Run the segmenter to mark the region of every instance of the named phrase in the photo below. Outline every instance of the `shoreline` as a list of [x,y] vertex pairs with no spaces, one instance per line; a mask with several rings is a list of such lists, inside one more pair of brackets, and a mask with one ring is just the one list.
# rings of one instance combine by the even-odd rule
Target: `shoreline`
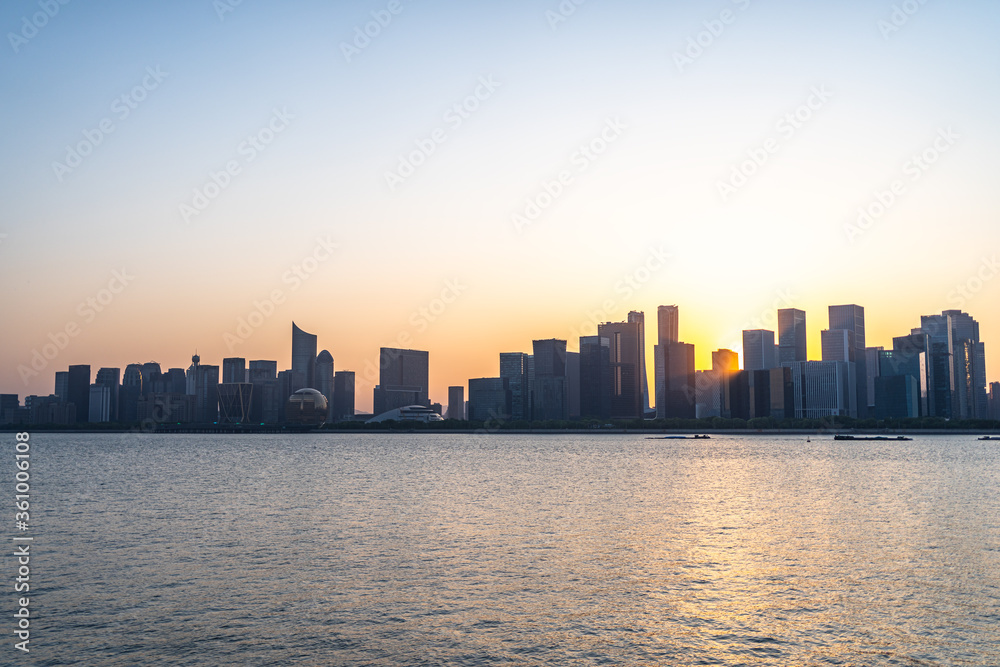
[[459,435],[623,435],[666,436],[670,435],[751,436],[769,436],[782,435],[815,436],[851,435],[864,436],[929,435],[984,436],[1000,437],[997,431],[966,429],[725,429],[692,430],[688,429],[434,429],[398,429],[388,430],[366,429],[334,429],[284,430],[278,427],[246,430],[202,428],[197,427],[159,431],[137,431],[130,429],[35,429],[30,427],[10,428],[4,426],[0,431],[10,433],[26,431],[33,434],[121,434],[132,433],[138,435],[319,435],[327,434],[430,435],[454,434]]

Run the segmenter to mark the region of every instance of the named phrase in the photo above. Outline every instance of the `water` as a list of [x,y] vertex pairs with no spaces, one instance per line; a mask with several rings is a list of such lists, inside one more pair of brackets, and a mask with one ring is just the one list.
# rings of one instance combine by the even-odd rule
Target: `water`
[[[32,434],[34,557],[32,561],[32,652],[25,657],[8,645],[0,649],[0,662],[45,665],[566,665],[999,665],[1000,645],[1000,444],[961,437],[918,437],[912,442],[846,442],[798,437],[715,437],[709,441],[659,441],[631,435],[543,436],[400,435],[208,436],[67,435]],[[12,608],[14,595],[5,584],[4,608]]]

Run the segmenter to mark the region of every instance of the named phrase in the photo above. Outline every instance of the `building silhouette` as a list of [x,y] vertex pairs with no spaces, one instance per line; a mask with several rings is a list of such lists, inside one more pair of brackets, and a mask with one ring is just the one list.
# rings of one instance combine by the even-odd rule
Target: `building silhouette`
[[292,325],[292,359],[291,370],[300,373],[303,379],[304,387],[315,388],[314,381],[315,364],[317,355],[317,336],[306,332],[298,327],[293,320]]
[[644,416],[641,387],[641,367],[640,328],[638,322],[619,322],[617,323],[603,323],[598,326],[598,336],[608,339],[610,346],[611,380],[611,417],[618,419],[640,419]]
[[234,383],[243,383],[247,381],[246,366],[246,362],[245,358],[224,358],[222,365],[222,382],[227,384]]
[[329,413],[327,417],[327,421],[332,423],[334,420],[333,410],[335,365],[333,356],[329,351],[323,350],[316,358],[314,375],[315,387],[327,400]]
[[465,401],[464,394],[465,388],[462,386],[448,386],[448,403],[446,419],[465,420]]
[[600,336],[586,336],[580,338],[580,414],[583,419],[594,418],[604,420],[611,418],[611,406],[612,388],[610,339]]
[[481,378],[469,380],[468,420],[472,421],[489,422],[487,421],[500,422],[508,420],[511,412],[511,396],[508,378]]
[[629,311],[627,321],[631,323],[637,323],[639,327],[640,373],[641,404],[643,415],[651,411],[651,406],[649,392],[649,386],[647,374],[644,312],[640,311]]
[[334,421],[349,420],[353,420],[355,413],[355,373],[352,371],[336,371],[334,377]]
[[89,418],[89,408],[91,373],[89,365],[71,365],[68,370],[68,402],[73,403],[76,411],[76,422],[81,423],[87,422]]
[[534,387],[533,394],[533,421],[564,420],[568,419],[568,388],[566,374],[566,341],[555,339],[533,340]]
[[379,385],[374,388],[374,412],[376,416],[384,412],[412,405],[430,406],[429,395],[429,355],[427,351],[382,347],[380,351],[380,376]]
[[778,365],[785,362],[808,360],[807,349],[806,313],[798,309],[788,308],[778,310],[778,328],[779,350]]
[[532,401],[532,395],[531,390],[534,377],[529,372],[532,362],[531,355],[519,352],[513,353],[500,353],[500,376],[508,380],[508,386],[512,396],[511,419],[531,421]]
[[854,358],[852,362],[856,364],[855,373],[857,410],[855,416],[864,420],[868,417],[867,376],[867,367],[865,321],[865,312],[863,307],[854,304],[829,306],[829,330],[847,330],[852,331],[855,348]]
[[744,360],[743,367],[746,371],[768,370],[778,366],[776,355],[776,347],[774,339],[774,331],[758,329],[756,330],[744,330],[742,335]]

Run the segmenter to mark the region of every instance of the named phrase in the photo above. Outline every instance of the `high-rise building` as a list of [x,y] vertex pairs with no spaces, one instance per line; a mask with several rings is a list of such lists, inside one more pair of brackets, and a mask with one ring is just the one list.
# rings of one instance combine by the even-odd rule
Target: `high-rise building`
[[394,409],[414,405],[429,406],[429,355],[427,351],[390,348],[380,348],[380,380],[374,391],[374,414],[378,415]]
[[668,343],[655,346],[657,391],[656,400],[657,418],[694,418],[696,414],[697,399],[695,365],[695,345],[678,342]]
[[627,321],[630,323],[637,323],[639,327],[640,373],[641,404],[644,414],[650,411],[651,405],[649,395],[649,385],[647,375],[645,333],[644,316],[644,312],[638,311],[629,311]]
[[750,371],[761,370],[768,370],[778,366],[775,353],[776,348],[773,331],[758,329],[756,330],[743,330],[743,338],[744,370]]
[[54,395],[64,402],[69,402],[69,371],[55,371],[55,382]]
[[857,417],[863,419],[868,418],[868,399],[867,392],[868,382],[866,350],[865,315],[864,308],[855,304],[829,306],[829,330],[848,330],[853,332],[854,336],[855,352],[853,361],[856,365],[856,379]]
[[287,395],[280,401],[278,397],[277,368],[277,362],[272,360],[251,360],[248,365],[248,381],[253,387],[251,393],[251,405],[249,421],[253,423],[278,423],[284,411],[284,404],[283,400],[287,400]]
[[580,396],[581,392],[580,373],[580,356],[578,352],[566,352],[566,367],[567,389],[568,407],[567,405],[568,416],[571,420],[580,418]]
[[795,418],[820,418],[834,416],[850,416],[857,412],[857,387],[856,364],[840,361],[809,361],[807,362],[788,362],[784,365],[791,370],[791,378],[793,397],[792,406]]
[[667,343],[679,342],[679,311],[678,306],[674,305],[668,306],[659,306],[657,310],[657,344],[664,345]]
[[142,395],[147,395],[156,391],[155,383],[161,378],[161,368],[158,362],[146,362],[140,366],[142,378]]
[[468,419],[472,421],[489,422],[502,422],[510,419],[511,397],[507,378],[481,378],[469,380],[469,390]]
[[301,373],[304,379],[306,388],[314,388],[314,370],[317,353],[317,336],[306,332],[292,322],[292,359],[291,370]]
[[106,423],[111,421],[111,388],[105,385],[94,383],[89,387],[89,405],[88,422],[93,423]]
[[732,418],[732,409],[731,380],[732,376],[740,371],[739,362],[739,356],[735,351],[727,349],[720,349],[712,353],[712,370],[717,372],[719,376],[719,388],[720,394],[719,401],[721,417]]
[[800,309],[789,308],[778,310],[778,324],[779,354],[778,363],[797,361],[807,361],[806,313]]
[[142,376],[140,364],[128,364],[123,374],[121,387],[119,391],[119,418],[122,423],[133,423],[138,421],[138,402],[142,395]]
[[334,377],[334,422],[354,419],[355,413],[355,373],[352,371],[336,371]]
[[612,384],[610,342],[608,338],[600,336],[586,336],[580,338],[580,415],[584,418],[609,419],[611,415]]
[[77,422],[87,422],[89,418],[89,405],[91,378],[90,365],[73,365],[69,367],[68,391],[69,401],[75,405]]
[[641,419],[645,415],[642,405],[640,364],[641,356],[639,323],[635,322],[601,323],[598,328],[598,336],[608,339],[610,343],[611,367],[611,417],[618,419]]
[[465,409],[464,386],[448,386],[448,404],[446,418],[456,420],[465,420]]
[[324,349],[316,358],[314,376],[315,388],[327,399],[328,411],[327,421],[331,423],[334,422],[334,375],[335,377],[334,359],[331,353]]
[[500,353],[500,376],[508,379],[508,385],[512,395],[512,408],[511,419],[516,420],[531,420],[531,395],[529,389],[529,359],[531,355],[519,352],[513,353]]
[[108,387],[110,404],[108,407],[108,418],[104,421],[119,422],[120,394],[120,380],[121,370],[118,368],[102,368],[96,373],[95,384]]
[[990,404],[990,419],[1000,421],[1000,382],[992,382],[990,386],[989,400]]
[[246,362],[245,358],[224,358],[222,366],[222,373],[223,383],[227,384],[236,383],[243,383],[247,381],[246,372]]
[[568,420],[568,388],[566,376],[566,340],[548,339],[533,341],[534,380],[533,411],[533,421]]
[[985,354],[985,346],[980,337],[979,323],[970,315],[959,310],[947,310],[941,314],[951,318],[953,322],[952,331],[954,341],[953,345],[958,349],[958,353],[953,357],[955,369],[957,400],[953,401],[953,413],[963,419],[984,419],[989,414]]
[[823,361],[856,362],[858,349],[855,342],[855,332],[845,329],[821,330],[821,352]]
[[219,380],[219,366],[198,364],[196,373],[195,398],[195,421],[201,423],[215,423],[218,419],[219,396],[218,392]]
[[868,400],[869,416],[874,415],[875,401],[875,381],[880,375],[880,353],[884,351],[884,347],[879,346],[865,348],[866,368],[867,394]]

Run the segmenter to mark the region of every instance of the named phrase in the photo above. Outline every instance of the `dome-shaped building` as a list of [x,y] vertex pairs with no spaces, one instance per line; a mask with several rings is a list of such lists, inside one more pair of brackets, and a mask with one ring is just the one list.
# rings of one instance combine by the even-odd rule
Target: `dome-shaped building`
[[291,425],[312,426],[318,427],[325,423],[328,412],[328,402],[321,392],[310,388],[305,388],[297,391],[288,399],[285,410],[286,422]]

